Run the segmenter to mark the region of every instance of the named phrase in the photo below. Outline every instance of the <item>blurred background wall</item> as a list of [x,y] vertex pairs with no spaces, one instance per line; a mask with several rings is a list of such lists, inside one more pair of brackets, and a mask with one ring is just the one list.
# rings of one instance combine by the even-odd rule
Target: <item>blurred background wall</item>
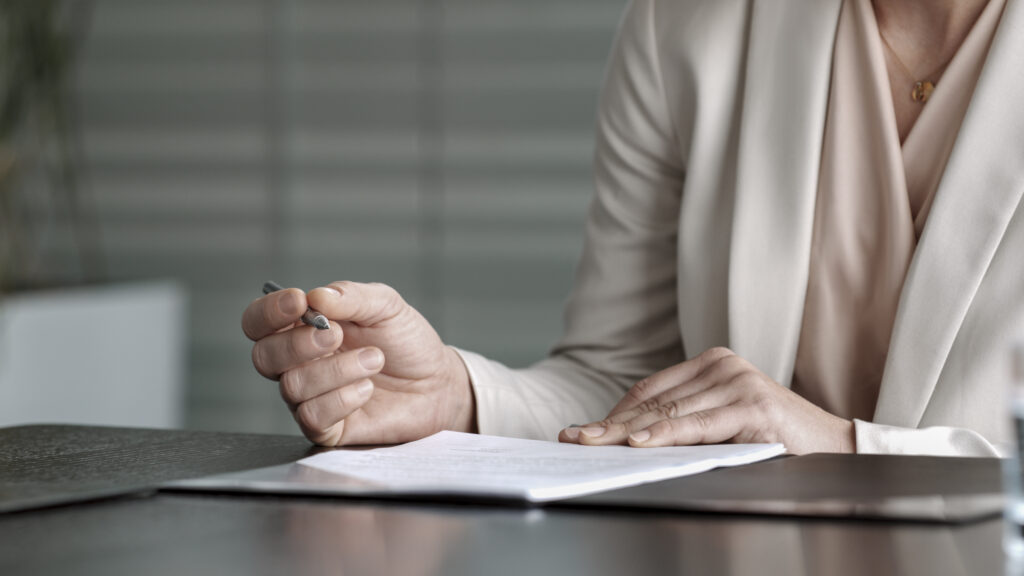
[[[67,89],[74,197],[70,205],[87,224],[78,235],[56,204],[31,200],[52,195],[53,179],[26,171],[16,184],[23,200],[5,221],[35,221],[39,244],[6,292],[87,282],[101,285],[167,279],[187,294],[181,424],[192,428],[296,433],[296,428],[272,384],[250,368],[250,345],[238,328],[241,312],[267,279],[308,289],[338,279],[391,283],[434,324],[445,340],[519,367],[542,357],[561,331],[561,306],[571,287],[591,185],[592,132],[597,95],[623,0],[328,0],[140,2],[136,0],[95,0],[79,4]],[[144,329],[137,345],[147,347]]]

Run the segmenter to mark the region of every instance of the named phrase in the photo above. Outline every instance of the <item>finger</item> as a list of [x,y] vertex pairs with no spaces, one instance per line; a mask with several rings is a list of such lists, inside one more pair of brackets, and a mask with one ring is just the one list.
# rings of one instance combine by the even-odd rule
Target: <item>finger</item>
[[[736,354],[728,354],[709,362],[708,366],[693,379],[676,385],[630,409],[611,413],[605,419],[579,427],[566,429],[566,436],[577,442],[588,444],[624,444],[629,434],[647,427],[655,421],[733,401],[738,395],[735,390],[736,378],[750,366]],[[694,407],[686,407],[691,403],[685,399],[722,387],[730,390],[720,390],[710,395],[699,397]],[[579,440],[581,428],[586,428],[583,441]],[[716,403],[707,404],[712,398]]]
[[[730,382],[745,366],[737,355],[732,355],[721,358],[709,366],[694,378],[686,382],[679,383],[654,397],[648,399],[629,409],[611,413],[603,420],[593,424],[602,426],[629,421],[643,414],[656,411],[675,401],[698,394],[713,387]],[[737,358],[736,362],[729,361]]]
[[737,387],[732,385],[711,386],[702,392],[656,405],[653,409],[638,414],[633,418],[619,422],[612,422],[599,426],[590,425],[580,428],[579,443],[586,445],[626,444],[631,434],[648,428],[660,421],[677,419],[696,412],[705,411],[732,404],[738,399]]
[[342,344],[343,334],[341,328],[336,324],[332,323],[329,330],[321,330],[306,326],[300,326],[290,330],[270,335],[259,340],[253,345],[252,360],[257,371],[265,377],[276,380],[284,373],[306,363],[334,352]]
[[732,351],[726,348],[718,347],[708,350],[692,359],[670,367],[642,380],[633,386],[624,397],[611,411],[610,415],[637,407],[641,403],[658,395],[681,383],[689,381],[723,358],[735,355]]
[[572,425],[561,430],[557,437],[558,442],[565,443],[570,443],[579,444],[579,431],[580,427]]
[[336,388],[299,404],[293,414],[296,421],[305,436],[318,445],[333,446],[340,444],[346,423],[345,419],[362,406],[372,397],[374,386],[370,380],[366,379],[349,385]]
[[378,373],[384,367],[384,355],[378,348],[369,347],[362,349],[335,353],[302,365],[281,374],[279,389],[283,400],[293,409],[299,404],[339,387],[345,386],[370,377]]
[[629,445],[637,447],[655,447],[681,445],[719,444],[730,440],[740,434],[745,424],[744,411],[740,405],[734,404],[688,414],[679,418],[660,421],[645,429],[631,434],[629,438]]
[[433,402],[425,398],[420,402],[416,402],[407,392],[397,392],[375,386],[372,396],[373,401],[350,413],[335,424],[328,434],[331,445],[397,444],[419,439],[437,430],[431,424],[425,423],[424,416],[434,409]]
[[404,309],[405,303],[397,291],[387,285],[375,283],[368,284],[342,281],[332,283],[326,287],[321,287],[310,291],[308,299],[311,306],[333,320],[350,322],[363,326],[371,326],[395,317]]
[[251,302],[242,314],[242,330],[248,338],[255,341],[265,337],[293,324],[300,319],[307,307],[306,296],[302,291],[296,288],[291,288],[266,295]]

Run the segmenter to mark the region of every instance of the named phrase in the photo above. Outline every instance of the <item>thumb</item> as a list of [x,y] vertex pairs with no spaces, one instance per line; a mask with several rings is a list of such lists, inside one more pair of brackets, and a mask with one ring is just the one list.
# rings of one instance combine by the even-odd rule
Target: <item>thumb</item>
[[349,322],[362,326],[372,326],[399,316],[406,304],[397,291],[388,285],[377,283],[361,283],[342,281],[332,283],[325,287],[315,288],[308,293],[307,298],[309,305],[332,320]]

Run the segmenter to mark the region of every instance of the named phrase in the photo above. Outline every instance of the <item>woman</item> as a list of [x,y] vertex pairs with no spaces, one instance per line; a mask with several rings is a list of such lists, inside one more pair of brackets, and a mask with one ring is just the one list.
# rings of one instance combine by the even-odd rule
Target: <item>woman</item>
[[[595,195],[590,211],[585,249],[566,316],[566,334],[549,358],[526,370],[512,370],[470,352],[447,348],[426,321],[387,286],[341,282],[305,294],[293,288],[254,301],[242,316],[257,371],[280,382],[282,395],[309,439],[326,445],[403,442],[444,429],[544,438],[587,444],[624,443],[639,446],[726,442],[782,442],[794,454],[821,451],[997,455],[1011,438],[1001,402],[1011,345],[1024,327],[1024,262],[1013,249],[1024,247],[1024,216],[1018,208],[1024,184],[1024,115],[1015,102],[1024,90],[1024,7],[1019,0],[836,0],[812,1],[636,0],[627,11],[610,63],[599,113]],[[295,322],[308,303],[332,319],[332,330],[319,332]]]

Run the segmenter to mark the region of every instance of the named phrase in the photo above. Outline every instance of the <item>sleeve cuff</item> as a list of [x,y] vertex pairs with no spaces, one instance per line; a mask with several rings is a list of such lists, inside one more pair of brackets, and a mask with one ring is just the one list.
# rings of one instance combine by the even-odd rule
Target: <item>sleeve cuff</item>
[[920,429],[906,428],[873,423],[855,419],[856,452],[864,454],[887,454],[953,456],[997,457],[1001,455],[999,450],[978,433],[967,429],[938,426]]
[[477,431],[481,434],[532,439],[552,440],[551,435],[545,433],[544,426],[539,425],[531,415],[519,413],[529,403],[521,396],[515,371],[500,363],[473,352],[453,347],[463,360],[469,376],[471,388],[474,394]]
[[489,370],[489,360],[478,354],[452,346],[463,362],[467,370],[471,389],[474,396],[476,427],[479,434],[493,434],[491,425],[494,420],[492,416],[493,406],[491,395],[483,392],[481,388],[487,380],[487,374]]

